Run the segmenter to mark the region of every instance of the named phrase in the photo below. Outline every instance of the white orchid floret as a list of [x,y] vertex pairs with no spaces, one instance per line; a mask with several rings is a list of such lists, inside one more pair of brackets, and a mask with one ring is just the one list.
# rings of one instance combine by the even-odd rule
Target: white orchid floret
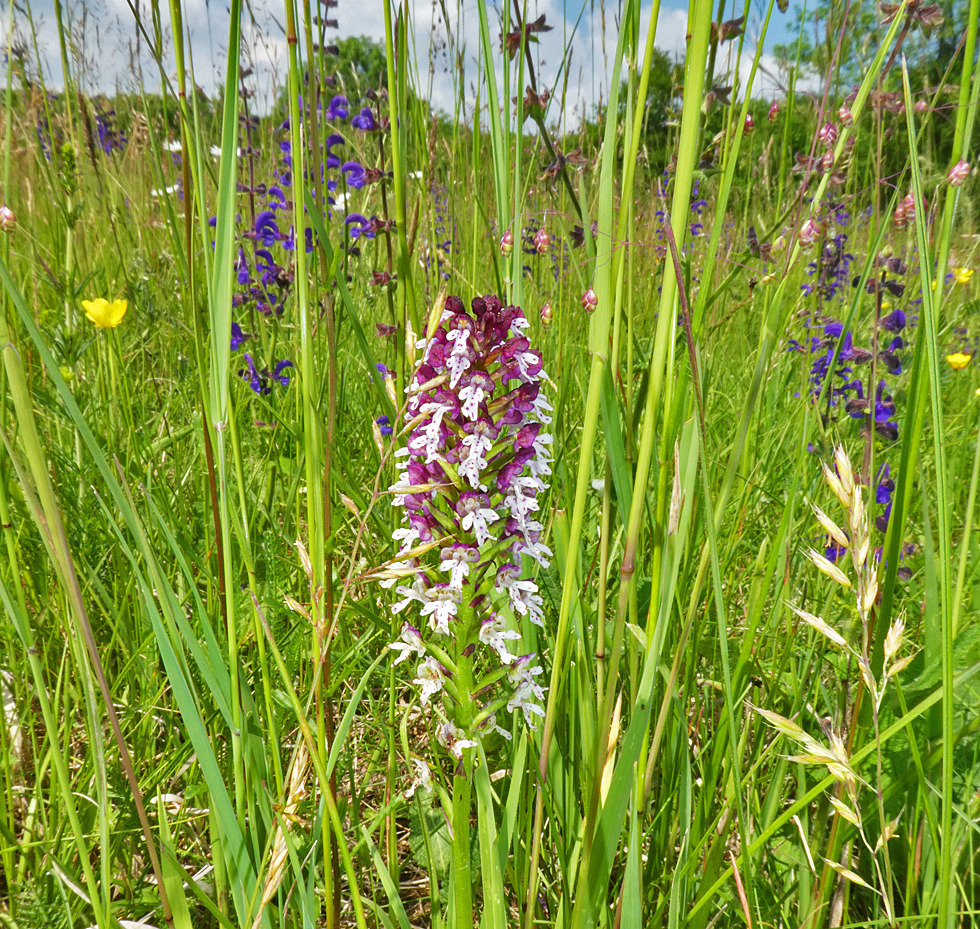
[[472,375],[469,383],[459,390],[458,397],[461,402],[461,412],[463,416],[471,421],[476,421],[480,413],[480,404],[491,395],[494,387],[494,382],[486,373],[478,371]]
[[496,732],[504,738],[509,741],[513,738],[510,732],[500,727],[496,721],[496,715],[494,714],[488,717],[481,725],[481,730]]
[[483,450],[475,443],[466,444],[465,440],[461,444],[463,448],[459,465],[459,473],[469,481],[470,485],[474,490],[478,489],[485,492],[488,488],[481,481],[482,472],[486,470],[488,463],[483,456]]
[[431,417],[429,422],[421,428],[420,432],[415,434],[408,443],[409,450],[415,454],[424,455],[427,460],[432,460],[437,457],[442,445],[442,420],[446,413],[452,411],[452,407],[444,403],[431,402],[422,405],[420,410]]
[[460,379],[467,369],[471,367],[470,350],[468,343],[471,333],[465,328],[456,328],[447,333],[447,339],[454,345],[446,361],[446,366],[450,373],[450,389],[455,389]]
[[435,658],[428,656],[417,666],[416,677],[412,682],[420,689],[420,702],[422,706],[426,705],[431,697],[442,690],[444,679],[442,667]]
[[425,601],[420,614],[429,617],[428,624],[433,631],[446,635],[450,635],[450,620],[455,619],[458,614],[458,606],[460,598],[459,592],[445,584],[436,584],[426,590],[425,595]]
[[528,684],[539,699],[543,699],[545,690],[533,680],[544,672],[540,665],[530,665],[535,657],[534,652],[520,657],[509,668],[507,676],[511,683],[515,685],[524,682]]
[[511,603],[516,613],[523,615],[527,615],[531,622],[543,628],[543,600],[537,593],[537,586],[532,583],[533,587],[532,591],[511,591]]
[[545,717],[545,711],[536,701],[541,699],[535,691],[535,687],[532,681],[524,679],[517,686],[507,704],[507,709],[512,712],[519,709],[523,713],[526,723],[532,730],[536,730],[533,720],[533,716]]
[[543,568],[547,568],[550,566],[553,553],[549,547],[539,541],[538,542],[522,541],[517,544],[513,550],[516,555],[526,555],[534,560]]
[[404,506],[404,503],[406,494],[402,492],[407,490],[411,485],[406,474],[402,474],[397,481],[388,487],[388,491],[394,494],[392,501],[392,506]]
[[[463,437],[461,441],[462,447],[468,450],[469,455],[476,455],[481,458],[493,448],[493,427],[488,421],[477,420],[472,427],[472,431]],[[487,466],[485,461],[481,467]]]
[[527,351],[525,352],[517,352],[514,356],[514,360],[517,364],[522,379],[526,382],[532,382],[537,380],[538,375],[532,375],[529,369],[540,361],[539,357],[535,352]]
[[[532,404],[532,414],[535,419],[545,425],[552,423],[552,418],[546,411],[553,412],[553,408],[545,397],[542,390]],[[544,380],[544,372],[542,371],[540,375]]]
[[421,787],[426,792],[430,791],[432,787],[431,771],[427,763],[422,759],[412,756],[411,761],[415,772],[410,785],[404,794],[406,798],[411,798],[417,789]]
[[472,493],[462,494],[456,506],[457,513],[462,517],[460,525],[464,531],[473,532],[476,537],[477,545],[481,546],[492,538],[488,524],[495,522],[500,519],[500,515],[493,509],[488,506],[489,500],[484,494]]
[[402,595],[403,599],[399,601],[392,607],[392,611],[397,614],[414,602],[424,604],[427,602],[426,589],[424,580],[421,576],[417,576],[410,587],[403,585],[396,588],[396,592]]
[[460,544],[456,544],[448,548],[443,549],[441,553],[441,570],[450,573],[449,587],[461,596],[464,582],[470,571],[470,566],[479,559],[479,552],[470,546]]
[[395,540],[400,542],[399,554],[409,551],[420,539],[418,532],[413,526],[409,525],[410,526],[400,527],[393,532],[392,537]]
[[500,658],[502,663],[508,665],[516,660],[516,656],[509,652],[506,642],[518,640],[522,637],[518,632],[508,629],[502,618],[495,614],[482,623],[479,635],[480,641],[494,649]]
[[507,591],[512,598],[522,591],[537,591],[537,586],[533,580],[522,578],[520,567],[512,562],[501,566],[497,573],[495,585],[498,591]]
[[426,652],[424,643],[418,630],[407,622],[402,625],[400,638],[389,644],[389,648],[400,653],[393,663],[396,665],[409,658],[414,651],[420,658],[424,657]]
[[463,750],[467,748],[476,747],[477,743],[473,740],[465,738],[462,730],[456,727],[452,721],[447,721],[439,726],[436,733],[437,741],[456,759],[461,760],[463,756]]

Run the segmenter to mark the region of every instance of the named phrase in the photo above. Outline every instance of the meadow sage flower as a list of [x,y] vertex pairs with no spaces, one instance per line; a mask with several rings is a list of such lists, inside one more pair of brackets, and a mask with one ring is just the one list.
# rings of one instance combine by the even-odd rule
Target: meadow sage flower
[[120,299],[110,302],[102,297],[94,300],[83,300],[82,305],[86,312],[87,317],[97,328],[115,328],[121,323],[128,309],[128,302],[124,299]]
[[435,309],[427,337],[416,343],[422,357],[409,383],[406,421],[409,431],[406,446],[395,453],[399,479],[390,488],[394,505],[404,510],[401,525],[393,537],[401,544],[395,569],[381,574],[384,587],[402,580],[393,612],[405,615],[398,638],[388,646],[398,654],[397,663],[417,655],[414,680],[422,706],[431,704],[441,721],[435,733],[439,742],[457,762],[479,735],[497,731],[496,712],[520,709],[528,723],[544,713],[539,704],[545,690],[533,680],[541,671],[531,655],[514,654],[510,647],[522,638],[515,626],[524,618],[541,626],[544,620],[543,601],[523,566],[533,560],[546,567],[552,554],[542,541],[539,497],[548,487],[551,437],[543,431],[551,408],[542,393],[542,359],[525,334],[530,324],[520,309],[491,296],[473,299],[471,312],[453,295]]
[[287,368],[293,367],[292,361],[284,359],[279,361],[271,372],[266,368],[259,371],[249,353],[243,353],[243,358],[247,367],[238,370],[238,375],[248,382],[252,390],[259,395],[269,395],[272,391],[270,381],[276,381],[286,388],[290,382],[290,376],[284,373]]

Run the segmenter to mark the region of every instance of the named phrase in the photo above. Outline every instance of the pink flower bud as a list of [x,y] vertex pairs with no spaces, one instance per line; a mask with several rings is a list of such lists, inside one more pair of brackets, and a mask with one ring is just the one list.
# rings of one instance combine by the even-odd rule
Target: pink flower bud
[[596,294],[592,288],[590,287],[585,293],[582,298],[582,305],[587,313],[592,313],[598,304],[598,299]]
[[553,312],[550,300],[542,306],[540,313],[541,324],[546,328],[550,327],[553,321]]
[[774,123],[777,119],[779,115],[780,109],[779,104],[774,101],[771,105],[768,114],[768,119],[770,123]]
[[745,135],[751,134],[754,130],[754,120],[751,114],[747,114],[745,119],[744,126],[743,130]]
[[541,228],[536,233],[534,237],[534,244],[537,251],[540,254],[547,252],[550,247],[551,242],[550,237],[545,229]]
[[927,113],[930,109],[929,105],[927,101],[923,99],[921,99],[914,104],[913,111],[917,114],[922,114]]
[[16,225],[16,219],[12,210],[4,204],[0,206],[0,231],[9,233],[13,231]]
[[829,150],[820,158],[820,168],[822,173],[828,174],[833,170],[834,164],[834,158],[833,151]]
[[896,228],[900,230],[905,228],[907,225],[908,219],[906,211],[903,203],[900,203],[895,210],[893,217],[893,221]]
[[[917,207],[914,194],[910,191],[903,200],[901,206],[904,210],[907,221],[911,223],[915,221]],[[925,209],[926,205],[924,200],[922,205]]]
[[970,173],[970,167],[969,163],[962,159],[949,169],[947,180],[950,185],[954,187],[960,186]]
[[850,109],[848,105],[844,104],[838,109],[838,116],[843,125],[850,126],[853,122],[853,117]]
[[833,123],[828,122],[823,125],[819,131],[818,136],[820,142],[829,147],[835,144],[838,135],[838,131],[836,127]]
[[808,218],[803,224],[800,229],[798,238],[801,245],[805,247],[811,246],[818,238],[820,234],[820,228],[819,223],[812,218]]
[[512,232],[508,229],[500,240],[500,250],[502,255],[508,256],[512,253],[514,244],[514,237]]

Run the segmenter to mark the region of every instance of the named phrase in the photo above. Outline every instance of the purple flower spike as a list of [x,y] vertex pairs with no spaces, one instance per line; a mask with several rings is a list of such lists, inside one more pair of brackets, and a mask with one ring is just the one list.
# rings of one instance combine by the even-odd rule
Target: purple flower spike
[[[406,421],[410,428],[405,448],[395,453],[400,479],[389,488],[405,515],[395,535],[404,565],[391,573],[390,584],[409,576],[412,583],[399,585],[395,613],[406,609],[409,626],[391,647],[402,656],[417,648],[416,631],[427,656],[414,681],[424,703],[441,691],[445,669],[431,660],[428,642],[459,662],[469,662],[474,677],[472,737],[494,729],[492,713],[520,710],[530,726],[542,711],[543,688],[533,679],[543,670],[532,663],[533,654],[520,657],[509,650],[525,620],[543,626],[544,604],[535,582],[524,573],[525,556],[546,568],[552,553],[543,542],[544,526],[540,514],[551,471],[550,436],[545,431],[551,408],[542,391],[542,357],[527,340],[529,324],[520,307],[504,306],[495,295],[475,298],[469,311],[458,297],[447,298],[437,328],[418,343],[422,358],[409,382]],[[436,539],[441,543],[419,553],[419,547]],[[346,219],[352,226],[364,218],[353,214]]]

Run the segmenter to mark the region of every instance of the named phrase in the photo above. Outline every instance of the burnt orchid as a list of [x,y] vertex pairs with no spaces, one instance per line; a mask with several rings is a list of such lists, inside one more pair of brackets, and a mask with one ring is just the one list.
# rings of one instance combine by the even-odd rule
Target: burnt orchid
[[[431,709],[432,731],[452,771],[451,809],[443,802],[452,830],[456,927],[472,927],[472,874],[469,867],[472,787],[485,740],[494,733],[510,740],[511,732],[497,724],[498,716],[517,714],[533,729],[536,718],[544,716],[543,667],[519,646],[534,624],[543,625],[544,603],[528,571],[534,562],[545,568],[552,554],[542,540],[541,501],[551,472],[550,437],[545,431],[551,407],[541,390],[546,379],[540,353],[531,348],[526,333],[530,325],[520,307],[504,306],[496,296],[475,297],[469,312],[456,295],[436,301],[426,335],[415,345],[422,355],[406,389],[405,446],[394,453],[400,478],[391,487],[393,505],[403,509],[401,524],[392,536],[401,546],[392,566],[379,574],[385,586],[396,586],[400,598],[392,608],[400,618],[400,632],[390,644],[397,665],[409,661],[420,705]],[[436,774],[426,767],[424,779],[414,778],[409,793]]]
[[394,612],[403,616],[400,635],[389,647],[398,653],[396,664],[413,657],[419,702],[441,718],[439,743],[460,763],[465,749],[492,731],[511,738],[496,722],[497,713],[520,711],[529,726],[543,713],[544,688],[535,679],[543,672],[532,655],[510,651],[523,637],[516,627],[524,620],[543,625],[543,604],[536,583],[527,576],[526,565],[548,566],[552,552],[542,541],[539,497],[548,487],[551,437],[544,430],[551,407],[542,392],[543,373],[540,353],[531,349],[525,333],[530,324],[519,307],[503,306],[496,296],[474,298],[471,312],[453,295],[438,309],[428,338],[418,342],[422,357],[407,389],[406,445],[396,453],[399,479],[390,489],[404,517],[393,537],[401,544],[395,568],[383,574],[386,587],[400,581]]

